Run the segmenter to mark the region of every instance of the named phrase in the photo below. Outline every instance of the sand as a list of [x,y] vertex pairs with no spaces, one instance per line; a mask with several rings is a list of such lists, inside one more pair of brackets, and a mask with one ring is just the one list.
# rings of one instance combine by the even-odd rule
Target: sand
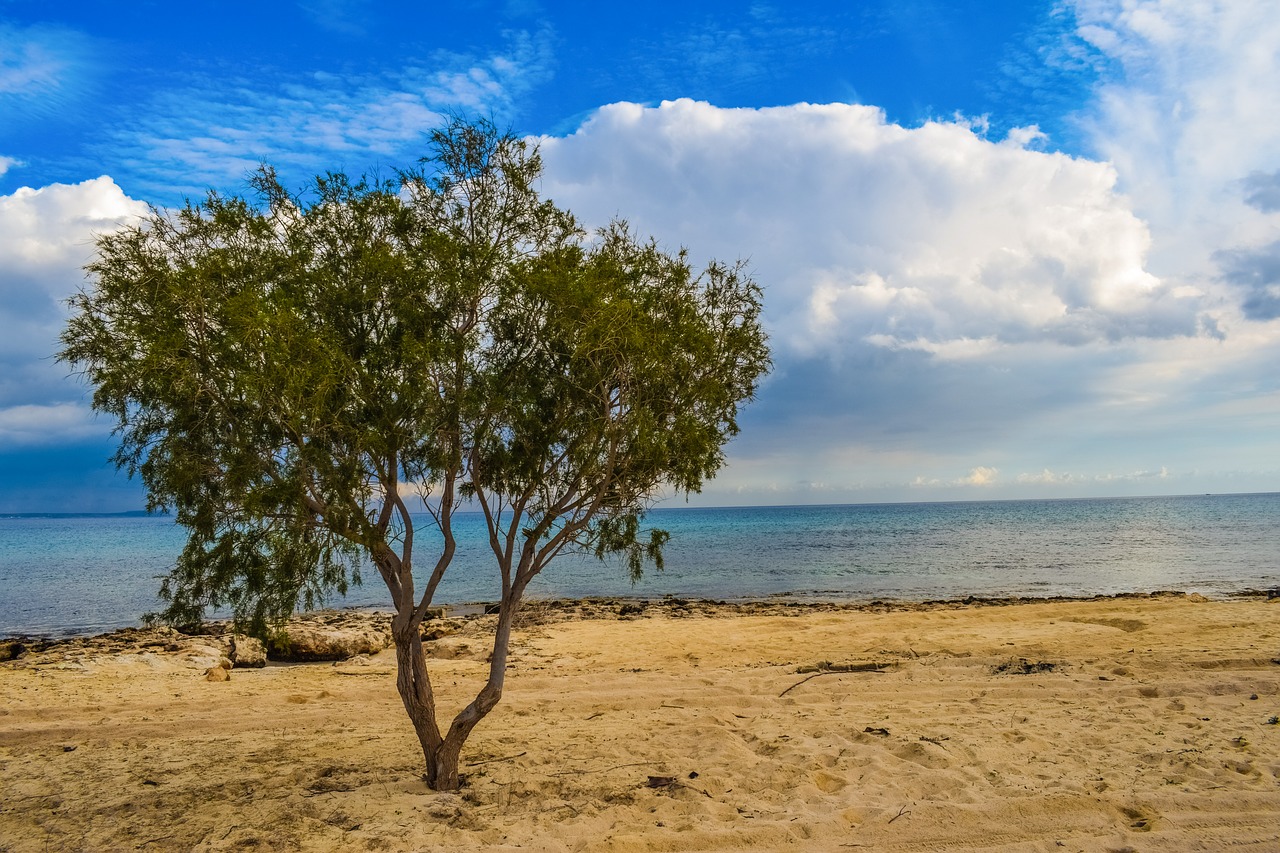
[[[778,607],[753,615],[714,607],[651,607],[639,618],[586,618],[529,625],[517,632],[505,697],[464,751],[466,786],[457,794],[433,793],[419,779],[421,757],[395,692],[390,651],[354,661],[232,670],[229,682],[205,681],[210,649],[48,652],[0,665],[0,850],[544,850],[548,851],[765,850],[1280,850],[1280,606],[1280,602],[1164,596],[1089,601],[834,610]],[[473,692],[484,672],[481,618],[440,644],[434,670],[441,706],[453,710]],[[838,672],[838,668],[878,663],[884,671]]]

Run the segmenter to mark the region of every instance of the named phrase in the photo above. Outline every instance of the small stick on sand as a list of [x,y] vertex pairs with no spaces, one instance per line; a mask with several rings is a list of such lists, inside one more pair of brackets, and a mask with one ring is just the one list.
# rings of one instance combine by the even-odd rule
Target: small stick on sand
[[523,751],[513,755],[482,760],[473,762],[469,762],[466,766],[470,767],[474,767],[492,763],[514,760],[527,754],[527,751]]
[[845,674],[861,672],[885,673],[885,664],[873,663],[871,664],[837,665],[812,674],[792,685],[779,694],[779,699],[790,691],[812,679],[826,675]]

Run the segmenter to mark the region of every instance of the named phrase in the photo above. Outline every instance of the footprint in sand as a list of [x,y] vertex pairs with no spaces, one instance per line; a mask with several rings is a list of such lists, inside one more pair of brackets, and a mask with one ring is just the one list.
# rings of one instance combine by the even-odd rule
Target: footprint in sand
[[951,767],[951,761],[935,747],[930,747],[922,743],[915,742],[904,745],[892,752],[897,758],[915,763],[924,767],[934,769],[942,769]]
[[1120,811],[1127,822],[1130,829],[1141,832],[1148,832],[1152,830],[1154,823],[1154,817],[1140,810],[1127,807],[1120,807]]
[[812,774],[811,778],[816,787],[826,794],[833,794],[838,792],[847,786],[847,782],[844,778],[822,771],[818,771]]

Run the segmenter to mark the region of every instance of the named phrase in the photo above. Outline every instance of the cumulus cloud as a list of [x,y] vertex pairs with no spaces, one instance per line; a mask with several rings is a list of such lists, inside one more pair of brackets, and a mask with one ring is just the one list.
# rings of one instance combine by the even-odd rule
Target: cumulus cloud
[[911,486],[935,488],[943,486],[956,487],[983,487],[995,485],[999,480],[999,470],[995,468],[986,466],[979,466],[972,469],[968,474],[953,480],[947,481],[936,478],[916,477],[912,482]]
[[80,402],[84,391],[66,377],[66,368],[52,362],[65,316],[63,301],[85,282],[82,267],[90,258],[95,235],[146,212],[146,206],[127,197],[111,178],[105,176],[74,185],[56,184],[38,189],[22,188],[0,198],[0,311],[0,327],[6,331],[0,338],[0,439],[7,443],[53,440],[57,436],[73,438],[83,435],[88,421],[87,411]]
[[[890,123],[875,107],[839,104],[733,110],[685,100],[650,106],[622,103],[601,107],[573,135],[542,139],[546,193],[595,226],[619,214],[672,248],[687,244],[697,259],[746,257],[765,290],[766,319],[774,339],[776,370],[747,414],[727,486],[762,496],[775,486],[780,467],[796,481],[823,482],[836,494],[851,494],[910,465],[925,472],[914,485],[956,491],[980,484],[1031,488],[1032,481],[998,476],[997,470],[1024,471],[1101,448],[1156,471],[1166,458],[1191,463],[1204,446],[1185,412],[1218,412],[1231,394],[1265,395],[1273,384],[1232,372],[1252,371],[1277,349],[1273,336],[1240,329],[1225,294],[1236,293],[1210,262],[1201,277],[1153,272],[1149,259],[1154,241],[1167,241],[1135,208],[1119,164],[1041,150],[1031,128],[992,141],[965,119],[907,128]],[[1270,275],[1255,246],[1234,273]],[[979,469],[958,466],[977,455],[993,461]],[[1090,479],[1094,487],[1138,481]],[[1247,209],[1237,180],[1234,205]],[[1253,315],[1270,309],[1260,299]]]
[[1136,337],[1168,337],[1195,333],[1198,302],[1173,293],[1143,267],[1150,234],[1115,188],[1116,174],[1109,165],[1026,148],[1036,134],[1018,132],[1001,142],[987,141],[966,122],[933,122],[911,129],[888,123],[879,109],[856,105],[807,105],[762,109],[723,109],[683,99],[651,107],[622,103],[601,108],[575,135],[542,141],[549,193],[598,225],[622,207],[637,227],[721,256],[748,255],[768,289],[769,316],[783,345],[803,354],[825,353],[836,357],[856,349],[917,350],[942,359],[972,358],[1007,344],[1049,340],[1069,345]]

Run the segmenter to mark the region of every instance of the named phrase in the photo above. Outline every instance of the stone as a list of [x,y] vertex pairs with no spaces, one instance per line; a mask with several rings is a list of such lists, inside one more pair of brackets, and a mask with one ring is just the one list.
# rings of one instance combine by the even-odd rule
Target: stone
[[5,640],[0,642],[0,662],[15,660],[25,649],[25,645],[21,642],[17,640]]
[[487,644],[482,642],[474,645],[471,641],[457,637],[445,637],[425,644],[429,656],[436,659],[449,660],[461,660],[488,661],[491,656],[491,651]]
[[222,667],[223,662],[229,659],[221,647],[198,642],[184,644],[183,650],[179,654],[179,659],[192,669],[206,670],[211,667]]
[[230,680],[230,675],[227,669],[221,666],[215,666],[208,669],[205,674],[205,680],[211,682],[223,682]]
[[260,668],[265,666],[267,661],[267,653],[265,645],[259,639],[243,635],[234,635],[232,639],[230,659],[234,667],[241,668],[249,667],[254,668]]
[[345,618],[331,615],[312,619],[291,621],[279,637],[273,637],[268,650],[272,659],[290,661],[324,661],[345,660],[354,656],[376,654],[391,645],[390,627],[382,620],[372,620],[368,618]]

